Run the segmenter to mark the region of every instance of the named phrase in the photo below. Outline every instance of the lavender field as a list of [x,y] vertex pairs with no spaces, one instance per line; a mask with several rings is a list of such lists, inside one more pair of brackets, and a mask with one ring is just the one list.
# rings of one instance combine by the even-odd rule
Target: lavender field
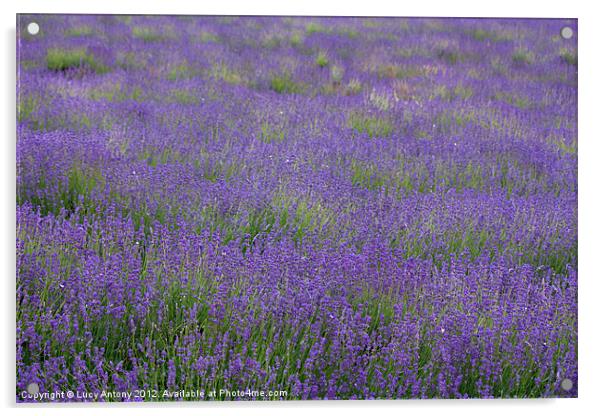
[[[17,28],[16,401],[114,401],[577,397],[577,21],[571,20],[137,16],[19,15]],[[27,34],[26,26],[34,20],[41,27],[38,35]],[[575,32],[570,40],[560,36],[565,25]]]

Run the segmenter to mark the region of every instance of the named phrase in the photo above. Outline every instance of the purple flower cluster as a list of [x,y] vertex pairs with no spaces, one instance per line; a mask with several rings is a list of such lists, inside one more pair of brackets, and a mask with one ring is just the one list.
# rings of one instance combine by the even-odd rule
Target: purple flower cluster
[[[278,399],[347,399],[577,397],[577,57],[575,20],[232,17],[191,17],[19,15],[17,113],[17,401],[39,401],[26,393],[34,383],[41,393],[77,392],[57,400],[174,400],[176,391],[265,390],[287,392]],[[31,20],[40,24],[40,33],[31,36],[25,29]],[[563,26],[573,27],[572,40],[559,36]],[[241,399],[246,397],[204,395],[206,399]]]

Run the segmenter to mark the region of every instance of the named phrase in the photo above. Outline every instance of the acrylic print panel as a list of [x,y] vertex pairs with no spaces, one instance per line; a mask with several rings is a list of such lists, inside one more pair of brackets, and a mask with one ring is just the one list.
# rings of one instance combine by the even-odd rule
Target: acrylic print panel
[[16,398],[17,402],[92,401],[259,400],[577,397],[577,20],[497,19],[18,15],[17,155]]

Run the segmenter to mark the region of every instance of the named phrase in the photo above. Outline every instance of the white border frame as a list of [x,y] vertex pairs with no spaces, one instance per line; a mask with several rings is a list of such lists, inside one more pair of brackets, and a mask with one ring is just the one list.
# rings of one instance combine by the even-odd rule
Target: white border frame
[[[123,415],[133,411],[159,415],[177,407],[178,412],[232,414],[295,414],[344,412],[348,414],[364,414],[368,412],[399,415],[404,413],[466,415],[487,413],[491,415],[506,415],[510,412],[534,412],[552,415],[589,414],[598,404],[601,370],[598,352],[600,348],[601,280],[598,263],[601,231],[599,178],[602,180],[600,142],[596,128],[601,105],[602,93],[599,73],[601,68],[599,42],[602,37],[602,17],[591,1],[584,0],[535,2],[504,0],[496,3],[465,0],[442,1],[426,0],[404,4],[390,1],[374,0],[353,3],[348,0],[307,0],[302,2],[270,1],[266,0],[244,1],[197,2],[182,0],[133,2],[121,0],[87,1],[51,0],[20,0],[18,5],[8,0],[2,2],[2,82],[3,90],[1,115],[4,134],[1,154],[2,195],[5,199],[1,205],[2,247],[1,251],[3,270],[3,339],[0,343],[3,373],[0,377],[0,400],[10,413],[53,414],[59,415],[81,413],[84,406],[86,413],[99,414],[110,411]],[[504,17],[578,18],[579,52],[579,255],[579,399],[497,400],[453,400],[352,402],[220,403],[117,405],[16,405],[14,401],[15,347],[15,122],[16,53],[15,40],[16,13],[173,14],[363,16]]]

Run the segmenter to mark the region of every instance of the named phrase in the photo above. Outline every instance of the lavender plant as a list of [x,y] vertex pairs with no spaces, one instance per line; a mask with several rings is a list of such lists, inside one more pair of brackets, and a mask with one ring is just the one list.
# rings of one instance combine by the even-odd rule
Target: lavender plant
[[[138,16],[20,15],[18,19],[17,152],[16,401],[101,401],[158,400],[484,398],[577,397],[577,52],[575,20],[555,20]],[[35,20],[42,27],[39,35],[27,35],[26,25]],[[559,37],[562,26],[573,26],[574,39]]]

